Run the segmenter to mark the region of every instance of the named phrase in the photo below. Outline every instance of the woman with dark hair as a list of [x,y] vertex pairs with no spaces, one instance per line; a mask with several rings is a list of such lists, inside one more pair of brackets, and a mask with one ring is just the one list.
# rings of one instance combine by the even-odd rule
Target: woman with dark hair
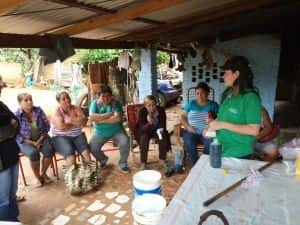
[[107,163],[108,158],[101,149],[106,142],[111,139],[120,146],[120,154],[119,167],[121,172],[127,173],[130,171],[128,166],[127,161],[129,154],[129,138],[124,129],[122,122],[122,106],[120,102],[114,99],[111,88],[103,84],[98,91],[98,98],[91,102],[89,109],[89,118],[93,123],[93,127],[94,133],[90,141],[90,145],[91,151],[95,158],[100,161],[101,167],[105,167]]
[[159,150],[159,158],[161,162],[165,169],[168,169],[167,161],[167,153],[171,148],[170,137],[168,132],[166,128],[166,114],[165,109],[157,105],[157,101],[155,97],[151,95],[147,95],[144,100],[144,107],[140,109],[137,123],[135,131],[135,138],[140,146],[141,170],[147,169],[147,160],[148,156],[149,146],[150,139],[154,137],[158,140]]
[[204,153],[209,153],[209,146],[211,142],[211,139],[203,137],[202,133],[206,125],[208,117],[215,117],[218,111],[218,103],[208,100],[208,97],[210,90],[209,86],[205,82],[200,82],[196,87],[196,98],[187,103],[184,107],[184,111],[181,116],[181,122],[184,127],[183,136],[184,144],[184,148],[189,158],[194,165],[199,158],[197,147],[198,144],[204,144]]
[[80,108],[76,106],[71,104],[71,99],[68,93],[63,91],[56,94],[56,99],[59,105],[54,114],[52,118],[52,142],[54,147],[66,160],[66,165],[69,166],[75,163],[75,152],[76,150],[82,155],[84,162],[90,162],[91,160],[89,152],[89,148],[86,136],[82,131],[82,129],[86,122],[87,121],[85,116]]
[[[19,159],[18,154],[20,150],[18,145],[15,139],[15,135],[19,132],[20,126],[17,118],[1,100],[0,103],[0,166],[0,221],[18,221],[19,209],[18,209],[16,192],[18,188],[18,175],[19,169],[18,165]],[[0,78],[0,95],[2,89],[7,86]]]
[[[45,114],[43,110],[39,107],[33,105],[32,96],[28,93],[23,93],[16,96],[20,106],[15,114],[20,122],[20,131],[17,137],[17,142],[20,144],[21,152],[29,158],[31,167],[36,180],[35,187],[41,187],[43,184],[51,181],[46,172],[52,160],[52,157],[54,153],[48,133],[50,129],[50,125],[48,119]],[[43,155],[42,161],[41,174],[40,172],[40,151]]]
[[227,60],[223,67],[224,73],[224,81],[227,88],[224,92],[218,115],[216,120],[212,121],[208,124],[208,130],[217,130],[217,137],[222,146],[222,155],[226,157],[249,158],[252,156],[255,138],[259,131],[261,120],[261,103],[259,94],[253,84],[253,74],[249,65],[248,59],[242,56],[234,56]]

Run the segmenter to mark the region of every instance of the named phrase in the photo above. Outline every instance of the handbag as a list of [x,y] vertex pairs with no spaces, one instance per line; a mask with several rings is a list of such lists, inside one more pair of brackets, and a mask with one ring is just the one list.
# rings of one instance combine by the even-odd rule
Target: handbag
[[90,163],[76,164],[69,166],[63,166],[64,177],[65,183],[70,194],[75,195],[86,193],[100,185],[102,181],[100,174],[100,170],[97,166],[95,162],[88,162]]
[[280,132],[280,128],[279,125],[273,124],[272,129],[270,133],[262,137],[258,140],[258,142],[263,143],[270,141],[277,137]]

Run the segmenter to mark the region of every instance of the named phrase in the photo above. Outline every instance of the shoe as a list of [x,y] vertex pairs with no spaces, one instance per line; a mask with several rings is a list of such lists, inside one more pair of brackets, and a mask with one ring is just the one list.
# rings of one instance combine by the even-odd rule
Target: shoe
[[119,167],[121,172],[125,173],[129,173],[130,171],[129,167],[127,166],[123,167]]
[[100,162],[100,168],[104,169],[107,165],[108,160],[108,156],[105,160],[101,161]]

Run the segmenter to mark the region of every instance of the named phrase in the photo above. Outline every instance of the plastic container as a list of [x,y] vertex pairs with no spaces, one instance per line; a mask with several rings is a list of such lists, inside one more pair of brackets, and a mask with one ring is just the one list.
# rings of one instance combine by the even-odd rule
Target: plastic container
[[298,152],[297,157],[295,163],[295,170],[296,168],[295,172],[297,176],[300,176],[300,155]]
[[144,194],[144,195],[134,199],[133,203],[132,204],[132,213],[134,220],[134,224],[137,225],[157,225],[159,222],[161,218],[163,211],[166,207],[166,201],[161,195],[153,194]]
[[143,195],[144,194],[150,194],[148,193],[157,194],[161,194],[161,175],[158,171],[152,170],[144,170],[137,173],[133,176],[133,182],[135,194],[135,197],[138,197]]
[[214,138],[212,143],[210,145],[210,150],[209,154],[210,158],[210,163],[211,167],[216,168],[221,168],[221,144],[219,143],[217,138]]

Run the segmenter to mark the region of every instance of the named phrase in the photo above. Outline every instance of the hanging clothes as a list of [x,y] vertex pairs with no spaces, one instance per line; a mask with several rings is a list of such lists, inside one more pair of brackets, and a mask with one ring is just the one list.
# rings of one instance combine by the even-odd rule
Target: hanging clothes
[[118,59],[118,66],[119,70],[123,69],[128,70],[130,66],[131,62],[131,59],[129,53],[126,51],[125,51],[121,53]]

